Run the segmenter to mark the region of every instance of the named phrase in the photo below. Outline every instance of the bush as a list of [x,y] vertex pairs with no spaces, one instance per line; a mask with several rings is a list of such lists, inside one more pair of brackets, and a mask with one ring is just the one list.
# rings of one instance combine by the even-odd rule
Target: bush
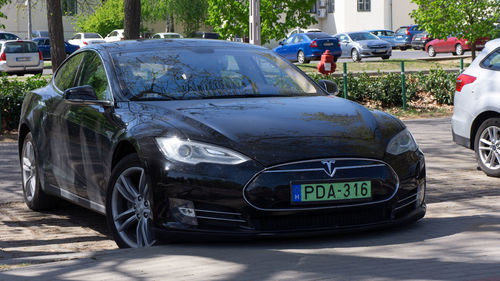
[[[390,73],[386,75],[374,76],[368,76],[365,72],[355,76],[350,72],[347,76],[347,81],[348,99],[362,103],[370,102],[376,102],[383,107],[389,107],[402,106],[401,81],[401,75],[398,73]],[[430,93],[438,104],[452,104],[455,90],[455,84],[457,73],[448,73],[441,69],[431,69],[429,74],[418,73],[406,75],[405,88],[406,99],[408,102],[416,99],[419,93]],[[327,79],[336,82],[339,88],[340,96],[343,96],[343,78],[330,76],[325,77],[315,73],[310,75],[314,80]]]
[[21,107],[26,92],[45,86],[48,81],[48,79],[39,75],[30,77],[25,80],[9,79],[5,75],[0,78],[0,105],[1,111],[0,113],[1,117],[0,122],[2,130],[10,130],[17,129],[21,111]]

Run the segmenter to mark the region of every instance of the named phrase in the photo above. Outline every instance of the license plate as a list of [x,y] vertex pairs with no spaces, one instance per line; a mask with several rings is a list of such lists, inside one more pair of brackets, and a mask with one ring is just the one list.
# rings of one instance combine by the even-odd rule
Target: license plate
[[333,46],[333,43],[331,42],[327,42],[323,43],[323,46]]
[[368,199],[372,197],[371,181],[352,181],[350,182],[320,183],[292,183],[292,196],[291,200],[292,204],[296,204],[312,202],[340,201],[349,200]]
[[18,62],[22,62],[29,61],[32,59],[29,57],[16,57],[16,61]]

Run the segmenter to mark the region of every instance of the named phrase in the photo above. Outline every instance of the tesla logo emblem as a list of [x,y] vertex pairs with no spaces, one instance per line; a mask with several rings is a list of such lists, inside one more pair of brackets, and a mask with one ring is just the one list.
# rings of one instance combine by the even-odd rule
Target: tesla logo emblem
[[335,168],[331,166],[336,163],[335,162],[335,160],[324,160],[320,162],[327,167],[324,168],[324,170],[330,177],[334,177],[333,176],[335,172]]

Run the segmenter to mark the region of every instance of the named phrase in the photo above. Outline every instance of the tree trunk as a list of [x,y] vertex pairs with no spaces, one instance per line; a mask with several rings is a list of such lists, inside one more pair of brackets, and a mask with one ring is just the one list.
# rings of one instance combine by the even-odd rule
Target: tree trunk
[[476,57],[476,42],[472,42],[474,43],[471,43],[471,51],[472,59],[473,61]]
[[66,57],[66,54],[64,42],[64,34],[62,21],[61,0],[47,0],[47,13],[48,29],[50,41],[50,49],[52,68],[54,74],[59,65],[63,62]]
[[174,19],[173,14],[168,14],[167,12],[166,25],[166,32],[175,32],[174,29]]
[[124,0],[124,40],[131,39],[139,39],[140,28],[141,16],[141,5],[140,0]]

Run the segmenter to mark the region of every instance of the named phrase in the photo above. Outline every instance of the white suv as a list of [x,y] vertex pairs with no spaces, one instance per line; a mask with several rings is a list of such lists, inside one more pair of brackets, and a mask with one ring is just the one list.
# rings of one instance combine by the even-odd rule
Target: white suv
[[0,72],[5,73],[23,75],[27,73],[36,74],[41,74],[43,71],[44,63],[42,55],[37,46],[33,41],[8,40],[6,41],[0,41]]
[[112,42],[124,40],[124,29],[118,29],[110,32],[104,39],[107,42]]
[[482,52],[478,56],[464,72],[457,77],[456,90],[454,100],[454,113],[452,119],[452,128],[453,140],[457,143],[471,149],[475,150],[475,152],[479,167],[489,176],[493,176],[500,177],[500,38],[487,42]]

